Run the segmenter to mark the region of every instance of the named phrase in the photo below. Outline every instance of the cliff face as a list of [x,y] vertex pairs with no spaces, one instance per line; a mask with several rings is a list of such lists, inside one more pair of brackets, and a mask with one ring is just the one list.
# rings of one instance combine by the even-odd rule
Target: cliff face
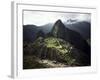
[[64,24],[63,24],[61,20],[57,20],[59,21],[56,21],[51,31],[52,36],[60,38],[64,38],[65,36],[69,37],[68,36],[66,33],[66,28]]

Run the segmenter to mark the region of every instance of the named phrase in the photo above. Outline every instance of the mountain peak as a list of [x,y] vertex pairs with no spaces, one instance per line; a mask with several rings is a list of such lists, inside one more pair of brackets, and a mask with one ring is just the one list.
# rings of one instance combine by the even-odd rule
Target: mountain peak
[[55,22],[54,26],[55,28],[59,28],[60,29],[65,28],[65,26],[61,20],[59,19]]
[[60,19],[58,19],[53,26],[51,33],[54,37],[62,37],[63,36],[66,29],[65,25],[64,25]]
[[62,24],[62,21],[59,19],[58,19],[55,24],[57,25],[58,24]]

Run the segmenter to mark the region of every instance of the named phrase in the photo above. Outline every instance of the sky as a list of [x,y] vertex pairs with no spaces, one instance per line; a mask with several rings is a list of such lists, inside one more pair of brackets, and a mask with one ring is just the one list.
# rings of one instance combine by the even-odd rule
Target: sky
[[50,23],[54,23],[59,19],[63,20],[61,21],[63,22],[67,22],[69,19],[79,21],[86,21],[90,22],[91,20],[91,14],[87,13],[73,13],[65,12],[67,13],[63,12],[53,12],[39,11],[23,11],[23,24],[26,25],[31,24],[35,25],[40,26]]

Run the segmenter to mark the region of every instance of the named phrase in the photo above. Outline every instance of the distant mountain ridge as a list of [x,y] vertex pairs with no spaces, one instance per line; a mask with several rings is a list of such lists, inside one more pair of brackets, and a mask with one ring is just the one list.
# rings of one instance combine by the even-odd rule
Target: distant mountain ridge
[[23,40],[29,42],[31,41],[32,43],[36,38],[37,34],[40,30],[43,34],[46,34],[51,31],[52,27],[53,24],[47,24],[42,26],[30,25],[23,25]]
[[83,21],[84,22],[79,22],[71,24],[64,23],[66,27],[79,33],[83,36],[84,39],[90,39],[91,35],[90,37],[91,33],[91,24],[89,22]]
[[[38,31],[40,30],[44,32],[44,34],[45,34],[49,33],[52,29],[54,24],[50,23],[51,24],[42,25],[44,26],[29,25],[23,25],[23,34],[24,32],[23,37],[24,41],[34,41],[35,40],[35,36]],[[90,40],[91,35],[90,37],[91,33],[91,30],[90,25],[91,27],[90,23],[86,22],[80,22],[71,24],[64,23],[65,27],[70,28],[68,29],[73,30],[79,33],[80,33],[80,34],[83,38],[88,40],[89,38]]]

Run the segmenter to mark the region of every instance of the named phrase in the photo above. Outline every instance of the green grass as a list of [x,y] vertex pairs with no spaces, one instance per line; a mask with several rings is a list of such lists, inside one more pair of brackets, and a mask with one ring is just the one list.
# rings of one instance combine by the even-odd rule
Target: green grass
[[61,43],[61,39],[56,38],[52,37],[48,37],[50,38],[46,38],[45,41],[47,47],[50,48],[55,48],[61,52],[62,53],[67,53],[68,51],[66,48],[65,44],[67,43]]

